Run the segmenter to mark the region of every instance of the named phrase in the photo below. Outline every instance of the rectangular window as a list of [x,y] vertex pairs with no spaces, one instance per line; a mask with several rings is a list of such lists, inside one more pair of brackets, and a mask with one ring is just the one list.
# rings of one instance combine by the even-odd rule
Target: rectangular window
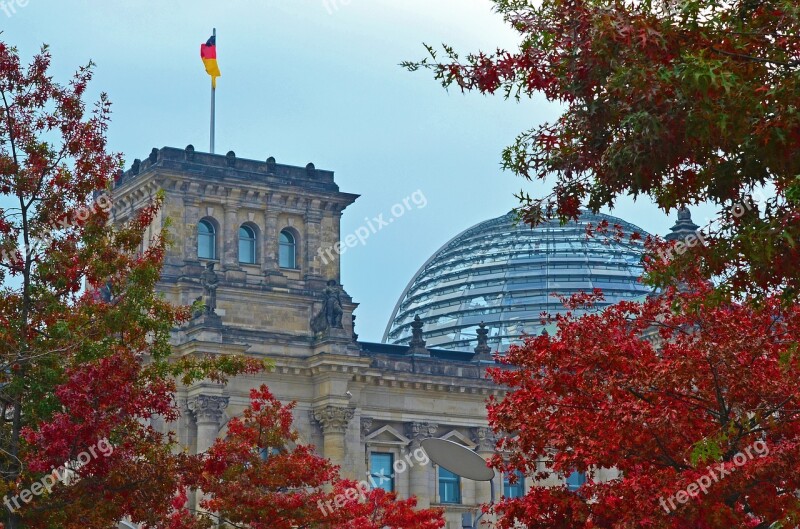
[[393,463],[393,454],[389,453],[382,453],[374,452],[370,454],[370,475],[373,488],[380,488],[389,492],[394,492]]
[[450,503],[457,504],[461,502],[460,477],[457,475],[439,466],[439,494],[441,503]]
[[566,478],[566,484],[569,491],[577,491],[580,487],[586,483],[586,474],[582,472],[574,471]]
[[509,479],[508,475],[504,476],[504,496],[509,499],[514,499],[523,497],[525,495],[524,476],[520,471],[514,471],[516,478],[516,482],[512,484]]

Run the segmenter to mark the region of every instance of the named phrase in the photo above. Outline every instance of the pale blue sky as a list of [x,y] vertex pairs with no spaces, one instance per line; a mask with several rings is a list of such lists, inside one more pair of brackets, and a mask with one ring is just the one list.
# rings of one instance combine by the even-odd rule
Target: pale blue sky
[[[224,77],[219,78],[217,100],[217,153],[234,150],[238,156],[262,160],[274,155],[278,162],[302,166],[311,161],[319,168],[334,170],[341,190],[362,195],[343,215],[342,235],[353,233],[368,217],[391,216],[391,207],[420,189],[428,205],[408,212],[342,256],[342,283],[359,306],[357,328],[361,339],[379,341],[396,300],[414,273],[434,251],[457,233],[481,221],[501,215],[517,204],[512,194],[524,187],[534,195],[546,189],[499,170],[500,152],[518,132],[557,115],[557,108],[541,100],[505,101],[501,98],[445,91],[426,72],[408,73],[397,65],[403,60],[423,58],[422,42],[451,44],[464,52],[514,46],[518,39],[484,0],[240,0],[194,1],[31,0],[10,17],[0,11],[1,39],[17,47],[27,60],[44,42],[52,45],[55,78],[62,80],[90,59],[97,63],[93,95],[105,90],[115,105],[109,137],[112,150],[123,152],[128,162],[146,156],[152,147],[194,145],[199,150],[208,150],[209,80],[199,58],[199,47],[217,27],[219,64]],[[655,233],[665,233],[674,222],[649,203],[624,201],[612,213]],[[704,208],[693,215],[698,224],[713,210]]]

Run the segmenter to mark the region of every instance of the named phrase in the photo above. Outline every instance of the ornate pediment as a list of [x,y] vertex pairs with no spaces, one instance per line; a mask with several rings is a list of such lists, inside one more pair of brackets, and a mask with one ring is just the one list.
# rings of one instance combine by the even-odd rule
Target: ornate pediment
[[365,437],[366,444],[376,444],[400,446],[406,446],[412,441],[394,428],[388,425],[386,425]]
[[449,440],[457,443],[471,450],[473,450],[478,446],[465,436],[456,430],[453,430],[440,437],[440,439],[445,440]]

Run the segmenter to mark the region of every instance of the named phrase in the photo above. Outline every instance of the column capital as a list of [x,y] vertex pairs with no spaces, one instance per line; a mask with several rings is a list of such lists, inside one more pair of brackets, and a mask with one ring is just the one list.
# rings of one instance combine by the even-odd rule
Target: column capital
[[369,433],[372,428],[373,418],[371,417],[362,416],[360,420],[361,439],[364,440]]
[[476,451],[481,452],[496,452],[496,444],[500,436],[494,432],[490,427],[477,427],[472,429],[472,439],[477,445]]
[[433,437],[438,429],[438,424],[427,422],[411,422],[405,424],[406,430],[406,435],[411,441],[411,448],[416,448],[420,446],[421,441],[427,438]]
[[221,395],[210,395],[200,394],[188,398],[186,402],[187,408],[194,415],[196,422],[212,422],[219,425],[222,419],[223,414],[229,403],[229,397]]
[[328,405],[327,406],[311,410],[311,416],[313,421],[317,422],[322,430],[323,434],[334,433],[339,433],[343,434],[346,430],[348,424],[353,417],[355,412],[354,408]]

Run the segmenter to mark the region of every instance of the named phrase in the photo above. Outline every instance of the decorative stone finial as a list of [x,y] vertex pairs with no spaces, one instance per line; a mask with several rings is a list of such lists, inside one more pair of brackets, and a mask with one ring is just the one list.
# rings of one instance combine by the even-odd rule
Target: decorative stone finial
[[235,167],[236,163],[236,156],[235,152],[231,150],[227,152],[226,156],[226,160],[228,167]]
[[476,355],[473,359],[480,361],[492,361],[491,354],[491,349],[488,344],[488,335],[489,331],[484,322],[481,322],[477,330],[477,347],[473,348]]
[[131,169],[131,172],[134,176],[139,174],[141,165],[141,160],[137,158],[138,159],[134,159]]
[[267,169],[268,173],[274,174],[276,170],[276,159],[271,156],[266,159]]
[[409,343],[409,349],[408,353],[412,355],[423,356],[431,356],[425,346],[426,342],[423,338],[423,333],[422,329],[424,322],[420,319],[419,315],[415,315],[414,321],[411,323],[412,331],[412,337]]
[[155,164],[158,160],[159,151],[157,148],[153,148],[150,153],[148,158],[151,164]]
[[671,229],[671,233],[666,235],[665,239],[669,241],[678,240],[683,240],[692,235],[696,234],[699,227],[692,221],[691,214],[688,208],[682,206],[678,211],[678,219],[674,226]]
[[194,145],[190,144],[186,146],[185,151],[185,159],[188,161],[193,161],[195,157],[195,150]]
[[309,178],[313,178],[316,176],[316,172],[315,165],[312,163],[308,163],[306,167],[307,175]]
[[356,316],[354,313],[352,316],[352,338],[354,342],[358,340],[359,335],[355,332],[355,328]]

